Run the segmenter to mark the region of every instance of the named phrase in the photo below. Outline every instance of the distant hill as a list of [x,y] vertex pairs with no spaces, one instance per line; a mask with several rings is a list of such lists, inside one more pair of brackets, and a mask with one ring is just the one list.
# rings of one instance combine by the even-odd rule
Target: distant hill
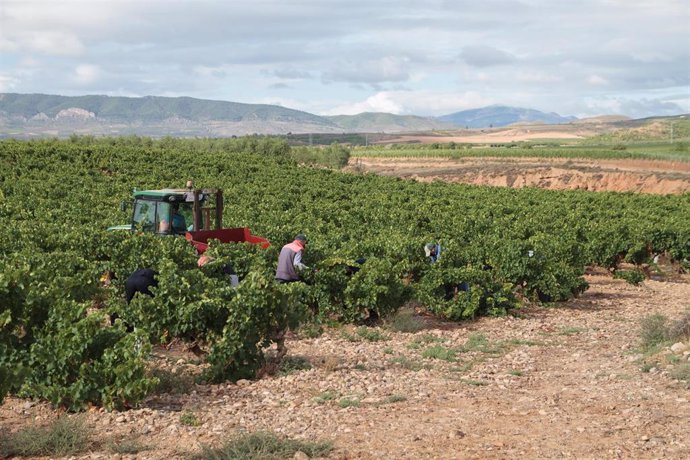
[[619,143],[648,141],[687,142],[690,138],[690,114],[683,114],[674,116],[658,116],[639,119],[630,119],[618,120],[608,123],[611,129],[606,132],[588,139],[584,142],[593,144],[604,143]]
[[554,124],[567,123],[577,119],[574,117],[563,117],[555,113],[545,113],[537,110],[496,105],[487,107],[462,111],[438,117],[438,120],[451,123],[458,127],[477,128],[502,127],[516,123],[531,122],[529,123],[539,122],[547,124]]
[[37,94],[0,94],[0,133],[7,134],[18,131],[39,134],[63,135],[74,132],[96,134],[134,134],[158,136],[172,135],[191,136],[224,136],[250,134],[275,134],[293,132],[338,132],[342,129],[329,119],[305,112],[273,105],[240,103],[197,99],[188,97],[171,98],[150,96],[139,98],[102,96],[98,95],[73,97]]
[[387,113],[371,112],[366,112],[355,115],[345,115],[331,116],[327,117],[346,131],[351,132],[394,132],[417,131],[426,131],[438,129],[452,129],[455,125],[433,118],[410,115],[396,115]]
[[241,103],[198,99],[187,97],[164,97],[150,96],[137,98],[94,95],[70,97],[57,95],[0,93],[0,137],[42,137],[49,136],[66,137],[74,133],[86,135],[136,135],[156,137],[168,136],[187,137],[226,137],[250,134],[301,134],[386,133],[419,132],[467,127],[471,128],[500,127],[515,123],[538,122],[549,124],[571,122],[575,117],[562,117],[557,114],[528,109],[500,106],[494,106],[459,112],[435,118],[384,113],[363,113],[356,115],[322,116],[274,105]]

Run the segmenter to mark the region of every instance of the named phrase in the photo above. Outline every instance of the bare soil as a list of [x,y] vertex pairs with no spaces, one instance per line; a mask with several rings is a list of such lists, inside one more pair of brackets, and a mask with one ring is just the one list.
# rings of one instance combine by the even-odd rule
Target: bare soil
[[[665,363],[643,373],[638,348],[641,318],[658,312],[675,319],[690,307],[690,283],[647,281],[638,288],[602,274],[586,276],[592,287],[579,298],[551,308],[527,306],[516,316],[489,318],[455,324],[417,315],[427,326],[416,334],[377,329],[388,340],[370,341],[359,337],[353,329],[330,330],[317,339],[288,339],[288,358],[308,360],[312,369],[235,384],[194,385],[187,394],[151,396],[140,409],[111,413],[94,410],[83,414],[100,444],[76,458],[125,458],[162,459],[185,458],[204,445],[216,445],[236,433],[269,430],[298,439],[334,441],[330,459],[519,458],[690,458],[690,440],[687,435],[690,416],[690,389],[682,382],[672,379]],[[34,423],[45,423],[58,415],[48,405],[10,398],[0,408],[0,429],[14,431]],[[181,375],[200,372],[195,355],[157,349],[155,365]],[[138,441],[149,448],[134,455],[115,455],[106,443],[121,439]],[[457,351],[455,361],[424,357],[425,350],[434,346]],[[462,351],[470,337],[477,338],[480,333],[488,340],[482,350]],[[180,415],[188,410],[195,414],[201,424],[192,428],[181,423]],[[343,397],[359,403],[346,408]],[[679,359],[690,360],[688,347]]]
[[518,123],[508,126],[492,128],[474,128],[443,131],[374,135],[370,136],[372,143],[396,143],[400,144],[411,143],[423,144],[456,142],[462,143],[487,144],[542,140],[561,140],[565,141],[590,138],[594,136],[623,130],[652,138],[669,138],[669,123],[659,121],[643,124],[636,120],[627,120],[616,117],[600,117],[563,124],[553,125],[538,123]]
[[576,190],[634,192],[661,194],[681,194],[690,191],[690,163],[655,160],[595,160],[528,158],[470,158],[454,159],[432,158],[405,158],[351,157],[349,168],[353,170],[374,172],[378,174],[415,179],[421,181],[439,180],[480,185],[519,187],[527,186],[558,190]]

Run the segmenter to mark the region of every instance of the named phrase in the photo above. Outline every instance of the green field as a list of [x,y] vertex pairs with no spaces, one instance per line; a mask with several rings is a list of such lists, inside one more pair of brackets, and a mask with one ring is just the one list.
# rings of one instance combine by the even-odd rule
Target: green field
[[[618,270],[624,261],[640,267],[661,252],[686,266],[690,259],[690,197],[489,188],[441,183],[421,183],[372,175],[343,173],[320,166],[302,166],[293,158],[309,154],[275,139],[190,140],[130,138],[101,140],[75,137],[68,141],[0,141],[0,296],[0,390],[48,401],[78,411],[89,403],[122,408],[141,400],[155,386],[155,378],[146,373],[147,352],[152,345],[177,339],[201,344],[208,352],[205,382],[251,378],[264,362],[263,347],[272,341],[277,331],[307,323],[358,322],[369,316],[387,317],[408,300],[417,299],[434,314],[451,321],[507,313],[525,301],[550,303],[568,300],[588,288],[583,275],[588,264]],[[190,178],[199,186],[225,189],[225,226],[246,226],[274,243],[267,251],[248,245],[210,245],[218,265],[198,270],[193,247],[181,238],[105,231],[110,226],[127,222],[129,215],[118,210],[121,201],[130,199],[133,188],[152,189],[181,186]],[[307,284],[280,285],[273,282],[278,250],[298,233],[306,233],[310,240],[304,263],[315,269],[303,274]],[[123,284],[129,273],[146,266],[159,271],[156,297],[138,297],[128,306],[123,301]],[[233,290],[216,269],[230,261],[243,281]],[[443,249],[440,261],[431,265],[422,248],[427,242],[439,242]],[[114,327],[104,327],[107,313],[115,312],[137,330],[129,335],[119,320]],[[111,288],[100,287],[99,278],[105,269],[117,276]],[[364,256],[367,260],[356,274],[349,276],[345,268]],[[343,150],[334,148],[316,154],[342,158]]]
[[405,145],[366,147],[357,147],[352,150],[351,157],[428,158],[443,158],[454,159],[478,157],[532,157],[586,159],[645,159],[686,162],[690,161],[690,143],[678,142],[671,145],[662,143],[650,143],[642,143],[601,147],[582,145],[560,146],[532,144],[528,143],[499,145],[490,148],[470,145],[459,145],[455,148],[448,148],[448,144],[430,145],[412,147]]
[[[352,157],[397,157],[446,158],[455,159],[467,157],[529,157],[591,159],[645,159],[690,162],[690,119],[676,118],[656,123],[655,129],[634,123],[634,127],[626,128],[580,140],[559,140],[547,139],[493,144],[489,147],[485,144],[459,143],[404,144],[384,144],[365,146],[360,145],[353,148]],[[454,134],[446,133],[449,137]]]

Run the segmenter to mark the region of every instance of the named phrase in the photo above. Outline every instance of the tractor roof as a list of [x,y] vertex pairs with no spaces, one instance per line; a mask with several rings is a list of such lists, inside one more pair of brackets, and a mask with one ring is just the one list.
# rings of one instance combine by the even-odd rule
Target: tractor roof
[[[134,198],[142,199],[146,199],[158,201],[193,201],[193,191],[188,189],[160,189],[158,190],[145,190],[135,191],[133,194]],[[199,192],[201,201],[205,200],[208,195],[220,192],[218,189],[205,189],[201,190],[196,190]]]
[[[179,200],[183,200],[185,196],[189,191],[185,189],[163,189],[159,190],[152,190],[134,191],[134,198],[145,198],[157,200],[174,201]],[[169,198],[173,198],[172,200]]]

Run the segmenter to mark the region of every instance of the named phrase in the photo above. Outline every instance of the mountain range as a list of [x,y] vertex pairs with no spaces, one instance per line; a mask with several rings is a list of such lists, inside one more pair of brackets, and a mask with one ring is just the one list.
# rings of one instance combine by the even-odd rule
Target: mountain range
[[99,135],[123,135],[134,134],[153,137],[170,136],[226,137],[235,135],[260,134],[372,132],[403,132],[498,127],[520,122],[567,123],[576,119],[530,109],[501,106],[494,106],[458,112],[438,117],[427,117],[381,113],[363,113],[355,115],[321,116],[275,105],[253,104],[196,99],[189,97],[165,97],[149,96],[137,98],[95,95],[81,96],[66,96],[34,94],[0,93],[0,137],[67,136],[73,133]]

